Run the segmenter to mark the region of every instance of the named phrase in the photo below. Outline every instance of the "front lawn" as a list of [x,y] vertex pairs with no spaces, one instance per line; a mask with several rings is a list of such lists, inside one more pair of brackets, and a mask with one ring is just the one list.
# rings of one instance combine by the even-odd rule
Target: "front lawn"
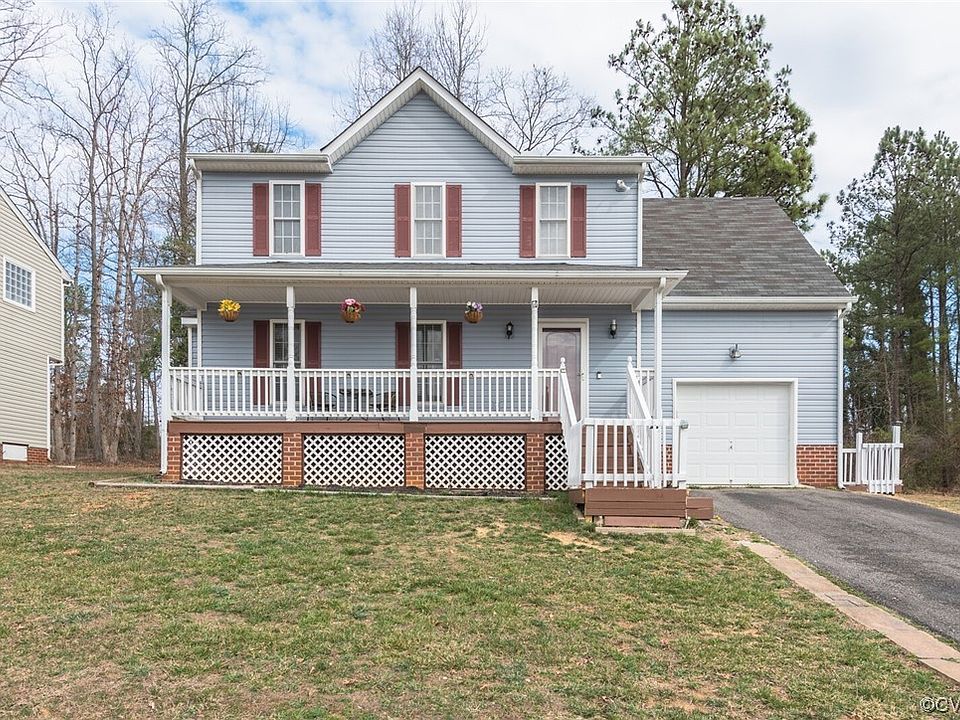
[[564,502],[419,499],[409,497],[158,490],[97,490],[86,487],[87,476],[54,471],[0,470],[0,716],[87,718],[144,717],[412,718],[625,717],[680,718],[887,718],[919,716],[919,699],[949,694],[942,682],[880,637],[866,634],[796,588],[758,558],[720,537],[597,536],[575,522]]

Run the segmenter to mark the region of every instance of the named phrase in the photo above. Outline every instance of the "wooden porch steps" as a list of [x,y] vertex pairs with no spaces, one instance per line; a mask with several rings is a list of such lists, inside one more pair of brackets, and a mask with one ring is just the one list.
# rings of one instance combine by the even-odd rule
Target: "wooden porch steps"
[[616,486],[596,486],[583,489],[571,490],[569,496],[571,503],[582,506],[584,516],[598,519],[601,525],[613,527],[682,527],[688,519],[709,520],[714,516],[713,498],[698,496],[691,496],[686,489],[670,488],[659,489]]

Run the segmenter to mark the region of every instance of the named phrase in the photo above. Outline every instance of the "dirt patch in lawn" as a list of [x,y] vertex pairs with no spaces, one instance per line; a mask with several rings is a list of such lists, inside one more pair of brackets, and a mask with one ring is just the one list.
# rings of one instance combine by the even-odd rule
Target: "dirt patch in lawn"
[[546,537],[556,541],[565,546],[572,546],[606,552],[612,548],[571,532],[555,531],[546,534]]

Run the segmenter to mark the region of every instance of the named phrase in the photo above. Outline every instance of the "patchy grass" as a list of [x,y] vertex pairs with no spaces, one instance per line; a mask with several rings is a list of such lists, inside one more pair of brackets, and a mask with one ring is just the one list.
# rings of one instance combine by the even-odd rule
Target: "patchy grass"
[[906,493],[896,496],[904,500],[920,503],[951,512],[960,513],[960,493],[915,492],[909,491]]
[[949,694],[942,682],[878,636],[863,633],[724,537],[596,536],[574,521],[565,502],[418,499],[399,496],[327,496],[275,493],[95,490],[85,486],[90,475],[0,470],[0,716],[95,718],[132,717],[416,718],[621,717],[680,718],[893,718],[917,716],[920,697]]

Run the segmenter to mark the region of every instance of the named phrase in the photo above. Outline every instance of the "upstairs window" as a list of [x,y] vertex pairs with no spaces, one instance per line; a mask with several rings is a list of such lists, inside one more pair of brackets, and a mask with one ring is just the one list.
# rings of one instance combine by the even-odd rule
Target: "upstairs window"
[[4,258],[3,295],[5,300],[30,310],[34,309],[35,301],[34,270]]
[[566,184],[542,184],[537,186],[537,257],[569,257],[570,223],[570,204],[569,200],[570,186]]
[[271,205],[272,219],[271,225],[272,237],[272,255],[303,255],[302,244],[303,216],[303,186],[299,183],[275,183],[271,185],[272,199]]
[[412,198],[413,210],[412,214],[415,256],[425,256],[444,257],[444,238],[443,205],[444,186],[440,184],[430,184],[428,185],[413,185],[413,191]]

